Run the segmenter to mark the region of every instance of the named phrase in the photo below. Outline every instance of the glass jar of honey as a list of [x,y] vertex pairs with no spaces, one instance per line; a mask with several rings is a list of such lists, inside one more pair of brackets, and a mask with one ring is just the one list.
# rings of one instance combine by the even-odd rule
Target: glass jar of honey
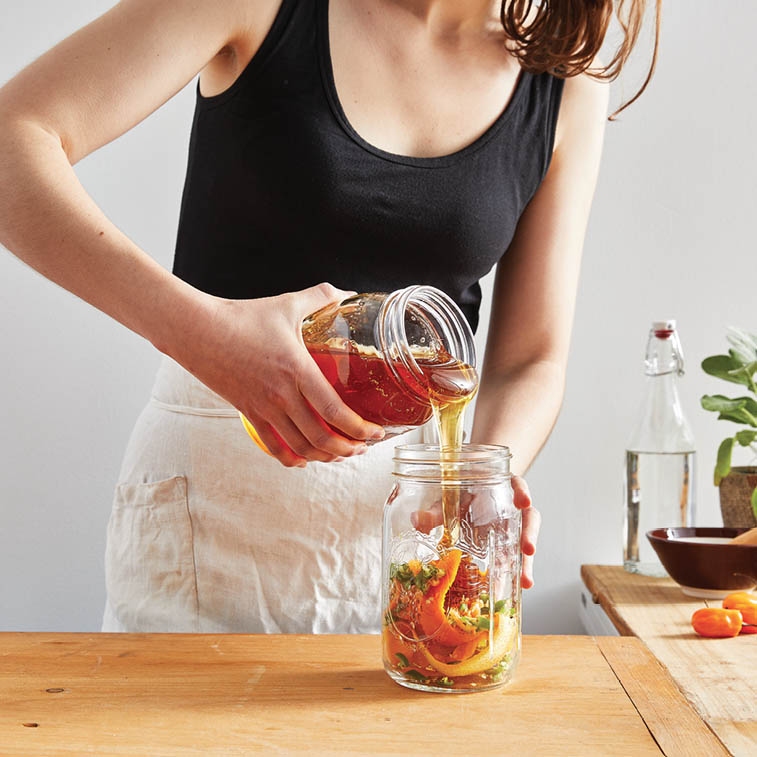
[[[303,339],[308,352],[345,403],[364,419],[382,426],[385,430],[385,440],[428,422],[435,409],[470,401],[478,387],[474,338],[468,322],[453,300],[437,288],[416,285],[390,293],[373,293],[359,294],[320,309],[306,318],[302,326]],[[258,444],[263,446],[248,420],[242,416],[245,427]]]
[[394,486],[384,507],[382,584],[383,622],[382,633],[384,666],[389,676],[402,686],[434,692],[471,692],[499,687],[511,680],[519,660],[521,641],[521,591],[520,512],[514,506],[509,467],[510,455],[507,447],[491,445],[463,445],[457,452],[427,445],[397,446],[394,459]]

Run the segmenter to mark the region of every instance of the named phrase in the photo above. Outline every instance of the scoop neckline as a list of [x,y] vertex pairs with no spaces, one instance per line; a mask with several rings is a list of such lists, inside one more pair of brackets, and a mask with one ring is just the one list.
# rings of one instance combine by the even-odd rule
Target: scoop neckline
[[414,166],[431,168],[449,165],[484,147],[502,128],[509,119],[521,98],[526,86],[527,79],[531,74],[521,68],[514,87],[500,114],[482,134],[470,143],[455,151],[444,155],[423,157],[398,154],[381,149],[364,139],[354,128],[344,112],[336,87],[333,69],[329,28],[329,0],[317,0],[318,9],[317,30],[320,68],[323,84],[329,103],[334,115],[342,128],[353,141],[366,151],[388,161]]

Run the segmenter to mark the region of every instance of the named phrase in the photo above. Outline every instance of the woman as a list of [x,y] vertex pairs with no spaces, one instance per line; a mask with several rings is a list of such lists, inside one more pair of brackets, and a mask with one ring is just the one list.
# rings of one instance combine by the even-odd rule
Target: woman
[[[376,631],[378,623],[378,503],[387,489],[392,444],[364,445],[383,434],[346,407],[319,372],[299,339],[303,316],[351,291],[387,291],[413,283],[435,284],[453,296],[475,328],[481,296],[478,279],[500,260],[472,441],[509,444],[516,473],[525,471],[551,431],[561,400],[581,249],[599,162],[607,101],[606,85],[583,73],[599,49],[612,11],[612,0],[564,0],[547,3],[440,0],[127,0],[44,55],[0,90],[0,241],[35,269],[151,341],[167,357],[127,450],[109,527],[106,569],[109,597],[103,629],[132,631]],[[71,165],[137,124],[201,72],[173,275],[167,272],[110,223],[77,182]],[[532,558],[540,521],[521,478],[516,480],[516,504],[523,509],[524,587],[532,584]],[[631,2],[625,40],[604,76],[617,74],[637,35],[644,2]],[[236,408],[249,417],[274,457],[258,454],[239,427]]]

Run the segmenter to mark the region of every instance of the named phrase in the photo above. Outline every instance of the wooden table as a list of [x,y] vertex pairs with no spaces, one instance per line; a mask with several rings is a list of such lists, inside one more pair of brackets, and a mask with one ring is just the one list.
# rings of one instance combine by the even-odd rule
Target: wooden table
[[522,661],[514,683],[503,689],[464,695],[429,694],[407,690],[390,681],[381,668],[378,636],[273,636],[237,635],[2,633],[0,637],[0,754],[240,755],[256,752],[288,752],[429,755],[448,752],[462,754],[623,755],[685,754],[693,733],[708,750],[688,753],[715,756],[720,745],[674,687],[656,684],[661,667],[638,639],[551,636],[525,637]]
[[[705,606],[704,600],[687,597],[671,578],[658,579],[629,574],[619,566],[583,565],[581,571],[583,580],[596,602],[600,604],[621,634],[638,637],[665,668],[675,685],[732,755],[757,756],[757,634],[726,639],[705,639],[693,633],[690,622],[694,610]],[[712,600],[709,606],[720,606],[720,601]],[[701,754],[722,754],[722,746],[719,752],[701,752]]]

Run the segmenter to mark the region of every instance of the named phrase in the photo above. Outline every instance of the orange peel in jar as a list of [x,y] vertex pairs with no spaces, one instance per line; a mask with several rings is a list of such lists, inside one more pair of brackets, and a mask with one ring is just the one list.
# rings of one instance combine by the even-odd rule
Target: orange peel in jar
[[513,618],[497,618],[494,634],[493,644],[466,660],[456,664],[444,663],[438,660],[421,644],[420,650],[428,664],[439,672],[449,677],[459,677],[473,675],[484,672],[499,663],[512,649],[516,639],[517,627],[517,620]]
[[451,612],[445,615],[444,606],[446,596],[456,577],[461,564],[462,552],[458,549],[451,549],[436,561],[436,567],[444,572],[438,582],[430,589],[425,598],[419,618],[419,623],[425,635],[436,643],[451,647],[455,647],[475,641],[484,636],[485,632],[465,624],[459,613]]

